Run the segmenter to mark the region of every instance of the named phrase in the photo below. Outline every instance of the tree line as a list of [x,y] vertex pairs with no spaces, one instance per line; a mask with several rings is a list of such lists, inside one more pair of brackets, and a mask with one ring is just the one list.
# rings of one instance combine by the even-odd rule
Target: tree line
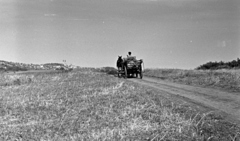
[[229,62],[224,62],[222,61],[218,62],[214,61],[216,62],[211,62],[211,61],[199,66],[200,67],[195,68],[198,70],[210,70],[225,69],[240,69],[240,60],[238,57],[237,59]]

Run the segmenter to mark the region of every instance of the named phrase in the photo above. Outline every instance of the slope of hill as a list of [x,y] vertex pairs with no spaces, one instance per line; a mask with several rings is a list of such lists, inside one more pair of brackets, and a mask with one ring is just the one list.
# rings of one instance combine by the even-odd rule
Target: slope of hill
[[54,69],[52,70],[59,69],[65,69],[72,68],[75,67],[71,65],[69,66],[65,65],[61,63],[53,63],[37,64],[28,64],[24,63],[12,62],[1,60],[0,61],[0,71],[18,71],[35,70],[47,70]]
[[217,141],[238,140],[240,130],[236,125],[226,122],[219,117],[215,117],[212,113],[198,113],[199,111],[182,101],[171,101],[171,98],[163,97],[169,94],[163,91],[159,91],[142,86],[124,79],[119,79],[116,77],[97,72],[78,69],[80,70],[67,73],[27,74],[2,74],[1,83],[9,85],[0,86],[1,90],[0,103],[0,140],[101,140],[175,140],[194,141],[212,140]]

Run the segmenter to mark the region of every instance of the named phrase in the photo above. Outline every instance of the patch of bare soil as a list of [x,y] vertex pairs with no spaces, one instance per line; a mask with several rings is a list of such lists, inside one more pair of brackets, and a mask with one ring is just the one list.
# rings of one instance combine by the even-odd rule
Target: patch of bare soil
[[189,103],[193,106],[198,107],[200,111],[211,111],[215,113],[220,115],[222,117],[227,121],[240,125],[240,95],[235,93],[227,92],[216,89],[210,88],[206,88],[186,85],[169,82],[160,79],[148,77],[144,77],[143,79],[128,79],[128,80],[151,88],[156,89],[160,91],[164,91],[166,95],[170,96],[174,99],[181,99]]

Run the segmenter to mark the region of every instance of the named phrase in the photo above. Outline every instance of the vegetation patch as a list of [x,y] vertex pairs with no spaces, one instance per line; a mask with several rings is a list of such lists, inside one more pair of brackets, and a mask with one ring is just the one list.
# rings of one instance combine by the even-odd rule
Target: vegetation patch
[[20,85],[25,84],[29,84],[31,83],[34,76],[32,75],[12,75],[4,74],[0,74],[0,87],[7,86]]
[[219,61],[221,62],[214,61],[216,62],[211,62],[211,61],[199,66],[200,67],[195,68],[198,70],[211,70],[226,69],[240,69],[240,60],[238,57],[237,60],[235,60],[227,62]]
[[230,70],[226,69],[220,70],[191,70],[171,69],[146,69],[144,75],[147,76],[159,78],[170,81],[180,83],[191,85],[194,85],[208,87],[213,87],[226,90],[229,91],[236,92],[240,92],[240,70]]
[[57,140],[61,141],[76,140],[182,140],[186,141],[199,140],[218,140],[239,140],[239,128],[235,125],[226,122],[220,118],[216,117],[211,113],[199,113],[194,109],[186,105],[172,102],[169,99],[159,96],[159,92],[130,82],[123,79],[119,79],[111,75],[107,75],[103,73],[99,73],[85,69],[77,71],[73,71],[68,73],[52,73],[26,74],[17,76],[13,75],[11,80],[11,76],[6,76],[3,83],[14,80],[31,77],[32,81],[29,85],[13,85],[10,87],[0,87],[1,91],[0,96],[0,140]]
[[117,69],[113,67],[103,67],[101,68],[97,71],[101,72],[111,75],[117,75]]

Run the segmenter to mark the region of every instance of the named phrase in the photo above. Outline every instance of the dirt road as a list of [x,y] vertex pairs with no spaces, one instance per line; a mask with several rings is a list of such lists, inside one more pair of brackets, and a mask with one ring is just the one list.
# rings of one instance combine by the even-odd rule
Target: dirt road
[[226,92],[214,89],[209,88],[205,88],[199,87],[180,84],[164,81],[160,79],[148,77],[144,77],[143,79],[127,79],[130,81],[159,90],[159,91],[163,91],[164,93],[172,95],[182,99],[193,104],[194,104],[199,107],[203,107],[209,111],[212,111],[220,113],[225,118],[231,121],[240,125],[240,94]]

